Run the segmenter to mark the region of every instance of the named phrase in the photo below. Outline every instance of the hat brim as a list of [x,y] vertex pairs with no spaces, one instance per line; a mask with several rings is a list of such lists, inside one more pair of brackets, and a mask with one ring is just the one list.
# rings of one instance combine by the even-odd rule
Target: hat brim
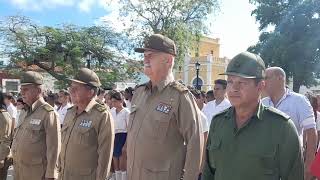
[[173,55],[173,56],[177,56],[175,55],[177,54],[168,52],[157,50],[158,49],[146,48],[135,48],[134,51],[138,53],[144,53],[145,51],[160,52],[161,52]]
[[259,77],[253,76],[249,76],[241,73],[229,72],[224,72],[226,73],[222,73],[218,75],[227,75],[236,76],[248,79],[255,79]]
[[20,86],[31,85],[41,85],[43,84],[31,83],[20,83]]
[[88,84],[82,81],[81,81],[74,79],[69,79],[69,81],[77,82],[78,83],[88,85]]
[[134,51],[138,53],[144,53],[146,51],[160,52],[163,52],[155,49],[149,48],[135,48]]

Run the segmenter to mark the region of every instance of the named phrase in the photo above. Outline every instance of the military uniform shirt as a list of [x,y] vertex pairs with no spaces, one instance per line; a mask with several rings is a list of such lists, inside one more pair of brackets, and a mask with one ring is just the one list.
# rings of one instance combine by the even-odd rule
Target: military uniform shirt
[[61,146],[60,125],[57,115],[52,106],[45,102],[43,98],[41,98],[34,102],[28,111],[23,111],[19,118],[19,122],[13,140],[12,148],[14,163],[14,180],[42,180],[45,178],[58,178],[58,160]]
[[260,103],[255,114],[247,122],[244,126],[239,129],[237,127],[235,117],[235,109],[232,107],[225,111],[215,116],[209,132],[207,147],[207,158],[203,176],[203,180],[293,180],[303,180],[303,164],[298,135],[293,123],[285,114],[273,108],[267,108]]
[[200,169],[200,164],[203,142],[203,136],[201,130],[200,112],[194,100],[192,95],[187,88],[177,82],[167,81],[163,81],[157,86],[151,87],[151,82],[143,85],[136,89],[132,100],[131,113],[129,119],[127,144],[128,162],[127,161],[128,180],[177,180],[183,177],[184,180],[196,180]]
[[13,136],[12,138],[13,123],[9,113],[8,112],[4,110],[0,110],[0,161],[5,160],[5,158],[7,158],[10,153],[10,148],[12,141]]
[[112,155],[114,136],[114,124],[110,113],[105,106],[100,104],[93,99],[89,103],[84,111],[77,115],[77,107],[75,106],[69,109],[66,115],[62,130],[62,146],[60,158],[60,165],[61,169],[60,174],[60,180],[105,180],[110,169]]

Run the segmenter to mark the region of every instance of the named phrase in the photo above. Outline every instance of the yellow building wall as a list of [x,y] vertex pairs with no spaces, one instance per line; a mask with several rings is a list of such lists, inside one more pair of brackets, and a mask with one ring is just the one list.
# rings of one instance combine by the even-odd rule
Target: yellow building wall
[[[220,56],[220,49],[219,38],[215,39],[206,37],[202,37],[199,43],[199,57],[195,57],[195,55],[197,44],[193,44],[190,50],[191,59],[188,68],[188,82],[183,82],[187,85],[192,85],[193,80],[196,78],[196,72],[195,63],[198,61],[201,65],[200,64],[199,76],[203,81],[203,83],[202,90],[207,91],[210,89],[213,89],[214,81],[217,79],[225,79],[225,76],[221,75],[218,75],[225,72],[227,58],[219,58]],[[178,80],[184,80],[184,74],[183,69],[184,71],[183,65],[175,69],[175,78]],[[212,81],[208,82],[207,75],[208,71],[209,73],[207,56],[211,54],[212,52],[213,62],[211,65],[211,80]],[[211,88],[208,87],[211,86]]]

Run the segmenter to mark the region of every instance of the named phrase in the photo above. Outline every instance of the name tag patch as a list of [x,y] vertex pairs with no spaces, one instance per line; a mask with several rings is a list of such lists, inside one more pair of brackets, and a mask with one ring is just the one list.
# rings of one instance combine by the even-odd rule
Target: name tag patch
[[40,125],[41,121],[40,119],[31,119],[30,124],[35,125]]
[[157,105],[156,110],[163,113],[168,114],[169,114],[170,110],[171,112],[172,106],[164,103],[161,103]]
[[92,124],[92,121],[86,120],[82,120],[80,124],[79,123],[79,127],[88,128],[90,128]]

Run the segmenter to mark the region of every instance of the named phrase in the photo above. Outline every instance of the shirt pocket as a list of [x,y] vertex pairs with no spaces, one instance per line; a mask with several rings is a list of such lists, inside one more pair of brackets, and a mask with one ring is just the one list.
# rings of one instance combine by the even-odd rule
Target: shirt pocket
[[168,132],[169,126],[170,124],[171,116],[167,115],[163,116],[161,116],[158,118],[154,120],[153,133],[155,140],[160,141],[158,142],[162,142],[166,139]]
[[28,135],[29,139],[28,137],[30,143],[36,143],[40,141],[42,136],[41,129],[41,125],[31,125],[27,127],[26,130],[27,131],[29,136]]
[[133,125],[135,117],[137,110],[137,108],[135,107],[133,107],[132,106],[131,111],[129,115],[129,119],[127,131],[129,132],[131,129]]
[[92,135],[93,131],[93,128],[78,128],[76,131],[76,140],[77,144],[86,145],[91,145],[95,144],[96,139],[92,137],[94,136]]
[[248,163],[252,164],[252,167],[255,167],[255,171],[260,174],[267,179],[273,180],[274,178],[275,180],[279,171],[278,166],[276,159],[276,151],[274,150],[273,152],[273,150],[269,152],[248,152],[246,156],[248,156],[246,158],[248,161]]

